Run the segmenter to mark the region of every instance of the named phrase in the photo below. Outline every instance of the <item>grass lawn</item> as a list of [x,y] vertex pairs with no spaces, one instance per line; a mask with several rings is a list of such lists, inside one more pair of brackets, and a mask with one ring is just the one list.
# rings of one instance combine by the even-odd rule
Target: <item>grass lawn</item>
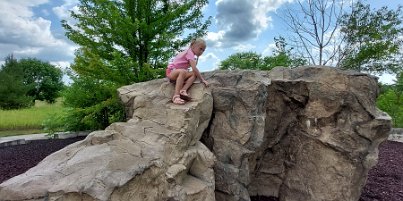
[[44,132],[42,124],[44,120],[48,118],[52,115],[55,115],[63,111],[63,107],[60,100],[53,104],[49,104],[45,102],[40,101],[36,101],[35,106],[30,108],[25,109],[13,110],[0,110],[0,137],[15,135],[20,135],[38,133],[42,133]]

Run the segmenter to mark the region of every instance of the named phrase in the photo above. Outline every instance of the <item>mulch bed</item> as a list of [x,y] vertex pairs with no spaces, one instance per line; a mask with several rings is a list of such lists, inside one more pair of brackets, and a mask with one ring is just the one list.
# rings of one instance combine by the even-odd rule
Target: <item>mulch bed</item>
[[[386,141],[379,146],[379,160],[377,165],[369,171],[368,181],[363,190],[359,201],[403,201],[403,143],[391,141]],[[23,173],[30,168],[34,166],[50,154],[76,141],[84,139],[84,137],[77,137],[79,138],[46,140],[39,140],[23,145],[19,145],[0,148],[0,183],[12,177]],[[278,199],[273,197],[260,197],[251,197],[251,201],[278,201]]]
[[75,137],[77,138],[64,139],[38,140],[32,141],[26,144],[21,145],[9,146],[0,148],[0,183],[12,177],[23,173],[29,169],[35,166],[47,156],[54,152],[59,150],[70,144],[83,139],[86,137]]

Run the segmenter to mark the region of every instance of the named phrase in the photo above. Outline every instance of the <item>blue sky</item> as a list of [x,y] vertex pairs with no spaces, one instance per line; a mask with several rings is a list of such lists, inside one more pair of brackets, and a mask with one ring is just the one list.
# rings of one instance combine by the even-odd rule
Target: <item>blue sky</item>
[[[287,35],[287,30],[283,21],[279,18],[281,10],[284,6],[293,4],[295,0],[210,0],[209,4],[204,10],[205,16],[212,16],[213,20],[208,33],[205,38],[208,45],[207,49],[200,59],[199,64],[200,71],[209,71],[217,68],[219,63],[233,53],[244,51],[252,51],[266,56],[271,54],[274,47],[274,37]],[[63,19],[69,20],[69,10],[77,9],[78,0],[0,0],[0,64],[4,62],[4,58],[11,53],[17,58],[21,58],[32,57],[47,61],[62,68],[68,67],[74,58],[74,50],[78,47],[66,38],[64,30],[59,23]],[[393,9],[397,8],[400,0],[368,0],[372,8],[379,8],[383,5]],[[393,77],[388,75],[381,77],[381,82],[390,83]]]

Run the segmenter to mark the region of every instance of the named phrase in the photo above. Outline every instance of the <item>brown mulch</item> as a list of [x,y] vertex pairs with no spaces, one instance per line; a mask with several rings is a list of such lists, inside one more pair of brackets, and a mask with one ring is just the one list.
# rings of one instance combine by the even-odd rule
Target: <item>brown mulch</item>
[[[359,201],[403,201],[403,143],[391,141],[386,141],[379,146],[379,160],[377,165],[369,171],[368,181],[363,190]],[[84,137],[77,137],[79,138],[44,140],[39,140],[23,145],[19,145],[0,148],[0,183],[12,177],[23,173],[30,168],[34,166],[42,160],[48,155],[76,141],[84,139]],[[278,201],[278,199],[274,197],[265,197],[261,196],[251,198],[252,201]]]
[[403,201],[403,143],[392,141],[386,141],[380,145],[379,150],[379,157],[378,164],[373,168],[369,172],[368,180],[366,185],[365,185],[360,198],[359,201]]
[[63,139],[41,140],[35,140],[23,145],[19,145],[3,147],[0,148],[0,183],[12,177],[23,173],[29,169],[35,166],[47,156],[54,152],[59,150],[70,144],[83,139],[86,137],[76,137],[78,138]]

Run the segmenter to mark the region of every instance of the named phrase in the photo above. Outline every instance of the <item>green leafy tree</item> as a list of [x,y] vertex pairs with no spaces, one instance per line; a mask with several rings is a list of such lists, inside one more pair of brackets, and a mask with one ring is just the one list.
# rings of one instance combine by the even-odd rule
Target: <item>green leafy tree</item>
[[277,48],[273,51],[273,55],[271,56],[264,57],[263,60],[261,69],[264,70],[270,70],[277,66],[290,67],[295,67],[307,64],[307,62],[304,58],[294,56],[292,53],[293,48],[287,48],[288,44],[285,39],[285,38],[281,36],[279,37],[274,39],[276,47]]
[[53,65],[48,62],[44,62],[40,60],[33,58],[26,58],[18,60],[18,65],[23,69],[24,83],[30,88],[26,95],[33,97],[34,100],[39,100],[46,101],[50,103],[55,103],[56,98],[60,96],[59,92],[63,89],[64,85],[62,81],[63,73],[60,69]]
[[1,66],[0,73],[0,109],[17,109],[31,106],[33,102],[33,98],[27,95],[29,88],[24,82],[24,77],[23,68],[19,65],[17,60],[11,55],[5,58],[5,64]]
[[95,128],[105,128],[113,122],[124,120],[124,109],[117,96],[117,92],[116,91],[117,85],[112,82],[95,80],[89,77],[86,77],[78,79],[74,78],[74,83],[64,91],[64,103],[68,110],[64,117],[56,117],[64,119],[61,123],[65,130],[73,131],[86,130],[91,130]]
[[399,64],[402,60],[396,60],[401,54],[403,28],[402,23],[402,7],[400,6],[395,10],[391,10],[386,7],[383,7],[377,10],[371,10],[370,5],[364,5],[360,0],[354,4],[351,13],[343,15],[340,21],[341,25],[341,31],[345,39],[346,44],[343,58],[339,64],[342,68],[373,73],[379,73],[388,72],[397,73],[399,70]]
[[251,52],[246,52],[236,53],[230,56],[226,59],[222,61],[220,65],[220,69],[224,70],[247,69],[266,70],[270,70],[277,66],[288,67],[294,67],[307,64],[306,60],[302,58],[294,57],[291,52],[293,48],[287,48],[287,43],[284,38],[280,36],[279,38],[274,38],[276,46],[276,48],[273,52],[272,56],[263,57],[257,53]]
[[225,70],[246,69],[260,69],[262,62],[261,55],[258,54],[254,52],[243,52],[239,53],[236,53],[231,55],[226,59],[222,61],[220,65],[220,69]]
[[[121,86],[137,82],[145,81],[156,78],[164,74],[162,67],[166,66],[168,59],[181,47],[188,43],[192,38],[204,35],[211,20],[203,21],[202,8],[209,2],[205,0],[188,0],[184,1],[168,0],[124,0],[120,1],[98,0],[80,0],[79,11],[70,13],[77,23],[72,25],[65,21],[61,22],[66,31],[67,37],[81,47],[76,53],[75,61],[71,68],[74,82],[65,93],[65,104],[73,109],[65,119],[68,129],[80,130],[85,129],[102,129],[114,121],[124,120],[123,110],[116,95],[116,89]],[[86,93],[95,94],[91,96]]]
[[[129,69],[124,69],[132,74],[131,81],[138,82],[153,78],[141,78],[143,67],[146,65],[156,68],[165,66],[166,62],[178,49],[186,44],[194,37],[205,34],[210,21],[203,22],[202,8],[209,2],[206,0],[190,0],[184,1],[162,0],[126,0],[120,1],[98,0],[80,0],[79,8],[79,12],[72,12],[72,17],[76,19],[77,24],[73,25],[69,25],[66,21],[61,21],[67,32],[67,37],[74,42],[81,46],[81,50],[76,53],[77,60],[73,70],[82,73],[86,71],[93,74],[98,72],[92,68],[101,65],[106,65],[109,71],[123,70],[116,67],[112,68],[107,65],[117,57],[122,57],[134,63]],[[98,65],[92,66],[82,65],[79,61],[85,60],[87,63],[89,58],[95,59],[95,57],[88,55],[90,53],[96,55],[96,59],[100,60]],[[184,35],[187,30],[193,31],[183,40],[178,37]]]
[[403,73],[399,73],[401,74],[397,77],[396,83],[391,86],[387,88],[387,90],[378,97],[377,102],[377,106],[382,110],[389,114],[392,118],[394,128],[395,127],[403,127]]

